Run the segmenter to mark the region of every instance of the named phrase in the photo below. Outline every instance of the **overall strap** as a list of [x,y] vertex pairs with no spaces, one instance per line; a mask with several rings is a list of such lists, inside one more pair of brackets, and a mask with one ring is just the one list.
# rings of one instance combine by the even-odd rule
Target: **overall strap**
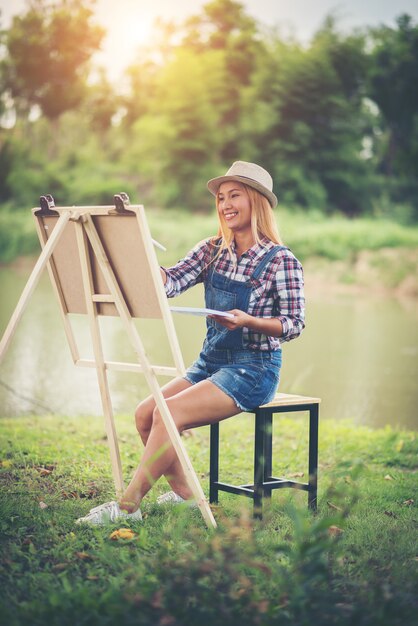
[[260,262],[255,269],[251,277],[253,279],[258,279],[261,274],[270,260],[276,255],[279,250],[284,249],[288,249],[284,246],[276,245],[270,250],[264,256]]

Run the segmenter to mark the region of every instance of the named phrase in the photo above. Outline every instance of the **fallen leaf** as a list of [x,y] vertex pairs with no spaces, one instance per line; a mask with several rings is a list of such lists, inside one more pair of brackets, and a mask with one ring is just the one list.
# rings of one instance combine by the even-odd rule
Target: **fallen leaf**
[[37,470],[38,470],[40,475],[43,476],[47,476],[51,474],[52,472],[52,470],[44,467],[38,467]]
[[342,508],[328,501],[327,500],[327,505],[332,509],[338,511],[342,511]]
[[386,480],[390,481],[394,480],[392,476],[388,474],[384,476],[384,480]]
[[265,613],[268,611],[269,607],[269,601],[267,600],[260,600],[262,601],[258,602],[258,609],[259,613]]
[[92,481],[88,483],[88,489],[89,490],[84,493],[80,494],[80,498],[81,497],[89,499],[93,499],[98,496],[100,492],[98,486],[94,483],[96,482]]
[[130,529],[128,528],[120,528],[120,529],[113,531],[110,536],[110,539],[114,540],[125,539],[131,539],[138,535]]
[[2,460],[0,464],[1,464],[1,466],[5,468],[9,468],[11,467],[13,463],[12,460],[8,459],[4,460]]
[[24,545],[28,545],[32,543],[33,543],[32,538],[35,536],[33,535],[27,535],[23,540],[22,544]]
[[293,473],[287,474],[287,477],[292,478],[297,478],[302,477],[304,476],[304,472],[297,472]]
[[67,563],[58,563],[54,565],[52,569],[56,571],[60,571],[64,570],[67,566]]
[[70,492],[62,491],[61,494],[64,499],[79,499],[80,497],[80,495],[76,492],[74,491]]
[[45,502],[41,501],[39,502],[39,506],[41,509],[45,509],[49,507],[48,506]]
[[90,575],[86,577],[87,579],[92,581],[99,580],[99,576],[95,575]]
[[342,529],[337,526],[333,525],[328,528],[328,531],[331,536],[338,536],[342,534],[344,532],[343,529]]
[[410,506],[414,504],[414,500],[412,498],[405,500],[403,503],[403,505]]
[[92,560],[93,558],[91,555],[85,552],[75,552],[75,556],[80,559],[83,560]]
[[385,510],[384,513],[386,515],[390,517],[397,518],[397,515],[390,511]]

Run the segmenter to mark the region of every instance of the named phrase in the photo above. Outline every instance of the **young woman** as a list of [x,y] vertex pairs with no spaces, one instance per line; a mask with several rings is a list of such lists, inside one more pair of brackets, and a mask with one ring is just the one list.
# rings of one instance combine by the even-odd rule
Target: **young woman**
[[[217,422],[270,401],[274,396],[278,386],[281,364],[281,343],[296,338],[304,328],[303,270],[300,263],[280,239],[273,214],[277,199],[272,190],[272,178],[266,170],[256,164],[239,161],[232,164],[226,175],[208,181],[209,191],[215,196],[219,222],[218,235],[198,243],[189,254],[172,268],[160,268],[167,296],[174,297],[199,282],[204,283],[207,308],[233,313],[233,318],[213,315],[207,318],[207,334],[200,355],[187,371],[185,377],[174,379],[162,389],[179,432],[195,427]],[[192,494],[159,412],[152,397],[148,397],[135,409],[136,425],[145,447],[142,459],[129,485],[119,502],[110,502],[95,508],[77,522],[99,524],[119,518],[141,519],[140,503],[152,486],[164,474],[173,490],[159,498],[159,502],[181,502],[192,499]]]

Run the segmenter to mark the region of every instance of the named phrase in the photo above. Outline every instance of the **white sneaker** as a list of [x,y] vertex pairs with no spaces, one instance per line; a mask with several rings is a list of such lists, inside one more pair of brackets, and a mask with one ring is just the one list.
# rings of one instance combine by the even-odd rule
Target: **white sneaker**
[[119,519],[136,521],[138,520],[142,520],[142,515],[140,509],[131,514],[128,513],[120,509],[118,502],[114,501],[103,504],[91,509],[87,515],[76,520],[76,524],[83,524],[100,525],[113,522]]
[[192,507],[196,507],[197,506],[194,500],[186,500],[184,499],[173,491],[170,491],[158,497],[156,501],[158,505],[173,504],[171,505],[180,504],[187,504]]

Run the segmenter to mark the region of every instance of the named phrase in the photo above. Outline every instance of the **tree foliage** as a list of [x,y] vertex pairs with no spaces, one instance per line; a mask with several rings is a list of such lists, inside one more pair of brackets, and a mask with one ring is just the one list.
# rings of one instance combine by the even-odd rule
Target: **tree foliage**
[[[253,19],[238,0],[211,0],[181,24],[160,20],[156,27],[153,50],[142,50],[126,70],[123,86],[111,84],[103,70],[89,75],[91,56],[99,46],[104,32],[95,24],[89,0],[31,0],[26,12],[16,18],[4,36],[5,57],[0,68],[0,81],[9,98],[2,98],[3,108],[13,106],[18,118],[14,128],[0,129],[0,201],[22,203],[48,189],[56,189],[65,201],[74,202],[74,184],[80,198],[111,197],[110,185],[118,181],[148,203],[201,209],[210,206],[212,200],[205,190],[205,181],[239,159],[256,161],[271,171],[279,198],[283,203],[353,214],[390,210],[393,202],[400,204],[405,220],[418,217],[418,26],[406,15],[399,17],[395,25],[342,34],[334,17],[328,16],[307,46],[281,35],[279,31]],[[30,119],[35,106],[41,110],[41,118],[23,126],[23,119]],[[50,146],[55,142],[52,162]]]
[[83,0],[68,0],[50,3],[45,0],[31,0],[27,13],[13,17],[13,22],[5,37],[5,45],[8,53],[4,64],[5,84],[15,102],[18,111],[29,112],[34,105],[38,105],[45,116],[50,119],[55,119],[65,111],[77,107],[85,96],[88,62],[93,52],[97,50],[103,37],[103,29],[91,24],[92,11]]
[[388,147],[382,159],[381,168],[388,175],[407,175],[418,176],[418,25],[414,25],[409,15],[401,15],[397,20],[397,28],[381,27],[372,31],[373,50],[371,56],[369,79],[370,85],[370,97],[378,106],[383,118],[388,134]]

